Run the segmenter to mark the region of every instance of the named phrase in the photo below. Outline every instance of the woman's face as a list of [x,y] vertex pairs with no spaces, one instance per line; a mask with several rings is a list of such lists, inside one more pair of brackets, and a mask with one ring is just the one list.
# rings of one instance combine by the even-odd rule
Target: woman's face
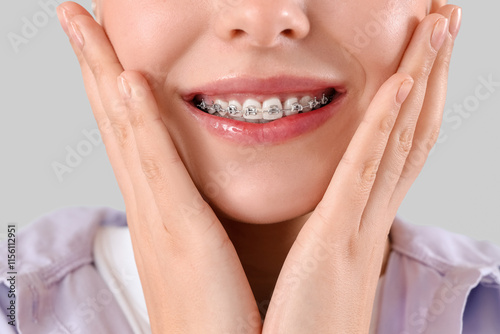
[[[98,5],[98,14],[124,69],[141,71],[150,83],[160,108],[163,119],[190,174],[201,193],[218,213],[230,219],[252,223],[270,223],[288,220],[311,212],[320,200],[369,103],[382,83],[395,72],[416,25],[427,14],[430,4],[425,0],[402,1],[398,0],[233,0],[102,0]],[[311,112],[288,116],[263,124],[258,124],[211,115],[196,108],[194,103],[202,98],[208,103],[220,99],[223,104],[232,100],[247,105],[261,103],[275,104],[277,98],[283,103],[307,96],[321,98],[324,92],[331,92],[332,87],[336,92],[329,104]]]

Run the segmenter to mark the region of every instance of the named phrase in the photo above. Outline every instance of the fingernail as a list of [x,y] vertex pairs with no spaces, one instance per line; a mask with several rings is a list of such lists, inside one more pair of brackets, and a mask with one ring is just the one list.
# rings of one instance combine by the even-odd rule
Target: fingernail
[[454,9],[452,13],[450,18],[449,31],[453,38],[456,38],[460,29],[462,16],[462,10],[459,6],[458,8]]
[[406,79],[401,85],[398,91],[396,98],[397,103],[400,105],[405,101],[409,94],[411,90],[414,83],[414,80],[412,79]]
[[118,75],[118,85],[121,93],[124,98],[129,99],[131,98],[131,88],[127,80],[120,75],[119,77]]
[[437,52],[441,47],[445,39],[447,30],[448,30],[448,19],[446,18],[440,18],[435,24],[433,32],[431,38],[431,45]]
[[71,36],[73,40],[77,43],[80,49],[82,49],[84,44],[84,39],[82,34],[79,28],[75,22],[70,22],[70,26]]
[[60,18],[61,27],[62,27],[64,31],[67,35],[69,34],[68,29],[68,14],[67,10],[63,7],[60,8],[62,18]]

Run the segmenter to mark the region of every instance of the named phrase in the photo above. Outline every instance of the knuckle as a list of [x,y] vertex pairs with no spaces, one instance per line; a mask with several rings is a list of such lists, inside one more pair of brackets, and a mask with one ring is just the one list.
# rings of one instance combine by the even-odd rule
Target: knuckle
[[433,55],[429,57],[431,58],[426,59],[425,62],[421,64],[416,67],[416,73],[415,77],[418,79],[422,79],[426,78],[430,74],[435,56],[436,55]]
[[399,135],[397,141],[397,150],[401,155],[406,156],[408,155],[411,149],[413,140],[413,134],[414,132],[412,128],[405,128]]
[[387,184],[396,184],[399,180],[401,176],[401,171],[396,167],[399,167],[395,164],[386,169],[386,170],[384,173],[384,180],[386,183]]
[[424,165],[427,159],[428,154],[424,152],[421,148],[418,148],[411,151],[406,161],[402,175],[403,176],[408,176],[406,177],[413,175],[414,172],[419,173],[422,168]]
[[101,133],[107,135],[112,134],[112,127],[111,123],[108,118],[103,119],[99,120],[98,119],[97,124],[99,129]]
[[90,63],[89,66],[96,79],[97,80],[99,80],[101,78],[104,71],[103,65],[101,63],[95,62],[97,63]]
[[391,132],[393,128],[395,120],[395,117],[390,115],[387,115],[380,121],[379,125],[379,129],[380,133],[384,136],[388,136]]
[[440,131],[440,126],[437,126],[432,128],[427,139],[426,147],[428,151],[431,151],[437,141],[439,137]]
[[369,192],[375,180],[379,167],[380,163],[380,159],[374,159],[361,163],[352,161],[350,158],[343,157],[341,163],[345,165],[349,168],[354,171],[354,181],[359,190],[361,201],[365,196],[366,192]]
[[119,124],[115,123],[114,125],[113,123],[113,130],[116,138],[119,145],[123,147],[126,146],[127,143],[129,139],[130,133],[130,131],[127,126],[123,124]]
[[418,146],[418,150],[423,154],[427,155],[432,149],[437,141],[439,137],[440,129],[439,127],[433,127],[420,142]]
[[135,128],[141,128],[145,127],[145,121],[143,113],[139,112],[131,112],[129,117],[130,119],[130,124]]
[[361,166],[359,177],[359,182],[362,189],[363,190],[371,188],[371,184],[373,184],[374,180],[375,180],[380,163],[380,159],[375,159],[367,161]]
[[157,160],[158,159],[150,158],[145,158],[141,160],[141,164],[143,172],[146,178],[151,181],[155,181],[161,179],[162,177],[162,169]]

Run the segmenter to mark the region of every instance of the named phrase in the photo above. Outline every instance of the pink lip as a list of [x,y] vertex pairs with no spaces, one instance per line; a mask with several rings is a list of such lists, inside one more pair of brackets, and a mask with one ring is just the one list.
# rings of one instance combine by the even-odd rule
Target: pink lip
[[[278,144],[315,130],[323,124],[340,109],[346,96],[345,89],[340,83],[331,81],[292,77],[285,77],[281,76],[268,79],[223,79],[210,84],[198,87],[182,94],[181,95],[187,106],[190,114],[198,122],[211,133],[218,137],[246,145],[259,144]],[[197,94],[215,95],[236,94],[270,95],[275,94],[313,91],[326,88],[334,88],[338,93],[337,97],[329,104],[321,108],[305,113],[284,117],[268,123],[250,123],[212,115],[200,110],[193,105],[192,100]]]

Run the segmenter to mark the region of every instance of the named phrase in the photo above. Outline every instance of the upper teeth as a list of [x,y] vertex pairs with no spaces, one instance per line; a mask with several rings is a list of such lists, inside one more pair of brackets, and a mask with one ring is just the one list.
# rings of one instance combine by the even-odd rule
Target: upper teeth
[[306,112],[316,109],[327,104],[332,101],[332,96],[328,97],[324,93],[321,98],[313,97],[307,95],[302,97],[300,100],[296,97],[291,97],[287,99],[282,103],[279,98],[275,97],[265,100],[262,104],[258,101],[254,99],[246,99],[242,106],[237,100],[224,101],[218,98],[208,105],[203,98],[197,107],[206,112],[219,116],[250,122],[266,123],[283,117]]

